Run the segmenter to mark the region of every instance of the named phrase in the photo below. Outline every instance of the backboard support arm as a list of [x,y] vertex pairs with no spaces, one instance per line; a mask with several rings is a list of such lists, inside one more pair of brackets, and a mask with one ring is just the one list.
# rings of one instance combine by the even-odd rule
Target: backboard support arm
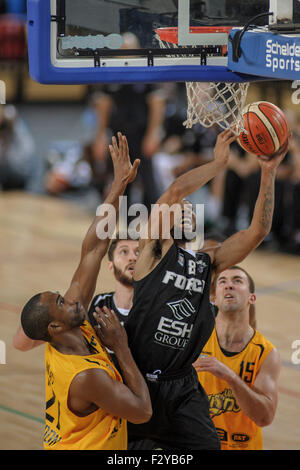
[[269,25],[277,24],[285,22],[293,22],[293,0],[269,0],[270,4],[270,10],[273,14],[269,19]]

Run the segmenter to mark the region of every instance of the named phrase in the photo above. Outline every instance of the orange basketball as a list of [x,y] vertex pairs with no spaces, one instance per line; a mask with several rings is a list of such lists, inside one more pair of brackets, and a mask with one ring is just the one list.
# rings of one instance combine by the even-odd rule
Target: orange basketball
[[244,122],[244,131],[240,133],[238,141],[241,147],[248,152],[257,155],[263,155],[270,156],[279,150],[279,149],[285,142],[288,136],[288,123],[285,114],[278,107],[271,103],[263,101],[248,104],[244,109],[242,113]]

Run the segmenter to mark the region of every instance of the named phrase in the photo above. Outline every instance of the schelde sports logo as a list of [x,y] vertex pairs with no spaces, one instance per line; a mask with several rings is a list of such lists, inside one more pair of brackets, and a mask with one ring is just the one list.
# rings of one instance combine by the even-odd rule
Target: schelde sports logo
[[273,39],[268,39],[266,42],[266,68],[270,69],[274,72],[280,71],[285,72],[300,72],[300,44],[290,38],[284,42]]

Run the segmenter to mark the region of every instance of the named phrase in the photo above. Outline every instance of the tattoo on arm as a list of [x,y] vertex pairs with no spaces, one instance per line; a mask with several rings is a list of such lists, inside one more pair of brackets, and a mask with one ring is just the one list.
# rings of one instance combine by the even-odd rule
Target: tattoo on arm
[[261,224],[265,230],[269,231],[271,229],[273,216],[274,204],[274,192],[272,188],[273,187],[268,187],[267,191],[265,192],[261,217]]

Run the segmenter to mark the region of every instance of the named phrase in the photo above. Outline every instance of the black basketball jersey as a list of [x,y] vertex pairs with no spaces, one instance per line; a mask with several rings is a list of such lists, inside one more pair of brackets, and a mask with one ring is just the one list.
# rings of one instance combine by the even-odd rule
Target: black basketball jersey
[[[114,291],[109,293],[105,293],[99,294],[94,297],[90,306],[88,314],[89,320],[93,327],[95,327],[97,323],[93,315],[96,307],[102,308],[106,307],[109,309],[114,311],[123,326],[126,320],[127,320],[128,316],[119,311],[114,301]],[[113,351],[108,350],[115,365],[118,369],[120,371],[119,365],[115,355]]]
[[190,366],[198,358],[214,327],[214,317],[210,305],[209,297],[211,277],[211,264],[209,255],[205,253],[192,253],[179,247],[174,243],[153,271],[140,281],[134,282],[134,292],[133,305],[125,325],[128,335],[129,344],[134,358],[142,373],[151,374],[155,371],[161,371],[162,374],[171,373]]
[[109,292],[111,293],[104,293],[96,295],[93,299],[89,309],[88,315],[90,323],[94,326],[97,324],[93,315],[94,312],[96,307],[97,307],[101,308],[106,307],[111,310],[113,310],[119,319],[122,324],[124,324],[127,319],[127,315],[122,314],[122,312],[118,310],[117,306],[115,305],[114,298],[114,292]]

